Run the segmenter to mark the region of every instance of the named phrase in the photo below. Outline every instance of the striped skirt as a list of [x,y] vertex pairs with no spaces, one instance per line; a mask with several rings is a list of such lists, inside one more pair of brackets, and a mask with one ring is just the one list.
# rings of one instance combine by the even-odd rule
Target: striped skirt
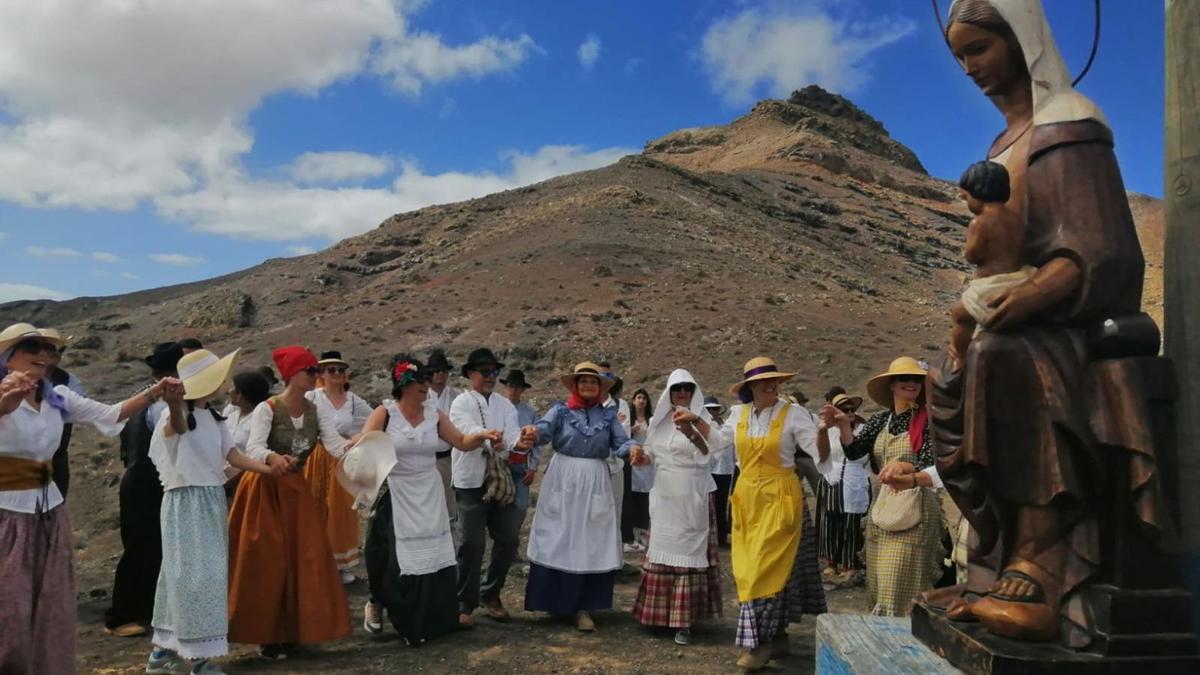
[[722,607],[716,512],[711,495],[709,501],[709,524],[707,548],[708,568],[685,568],[646,562],[643,567],[644,574],[632,612],[640,623],[650,626],[663,626],[677,629],[688,628],[697,621],[721,615]]
[[859,570],[865,567],[862,557],[865,540],[863,514],[846,514],[843,508],[843,483],[832,485],[822,478],[817,485],[817,512],[818,558],[821,563],[839,570]]
[[774,595],[740,604],[736,640],[736,645],[740,648],[752,649],[768,642],[775,636],[784,632],[788,623],[799,623],[805,614],[818,615],[828,611],[817,560],[817,535],[810,516],[806,500],[804,500],[802,519],[802,536],[790,577],[784,590]]

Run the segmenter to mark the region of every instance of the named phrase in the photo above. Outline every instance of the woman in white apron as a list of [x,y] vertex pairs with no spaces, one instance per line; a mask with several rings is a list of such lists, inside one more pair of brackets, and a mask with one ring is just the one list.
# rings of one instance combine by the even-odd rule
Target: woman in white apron
[[650,493],[651,532],[642,581],[632,612],[643,625],[676,628],[675,643],[682,645],[690,644],[692,623],[721,614],[721,593],[715,510],[712,497],[716,484],[709,470],[710,448],[715,452],[721,450],[719,433],[703,403],[704,397],[689,371],[678,369],[672,372],[655,408],[643,453],[634,453],[632,461],[635,466],[651,465],[656,473]]
[[610,455],[627,456],[633,448],[640,450],[617,419],[617,408],[601,405],[614,381],[600,376],[600,367],[585,361],[560,379],[570,392],[567,403],[557,403],[539,422],[522,430],[524,435],[538,444],[550,441],[555,451],[542,482],[526,554],[531,563],[525,602],[526,610],[575,617],[576,627],[583,632],[596,629],[590,613],[612,607],[614,572],[622,568],[619,528],[607,460]]
[[448,512],[436,458],[444,441],[463,451],[477,450],[486,439],[499,444],[501,433],[492,429],[465,437],[438,408],[438,399],[428,397],[428,372],[417,359],[404,354],[395,358],[392,370],[393,400],[375,409],[364,426],[364,432],[384,430],[391,436],[398,459],[377,498],[370,517],[366,545],[366,561],[372,601],[365,608],[364,628],[374,634],[382,631],[383,608],[403,640],[411,647],[458,630],[457,565]]

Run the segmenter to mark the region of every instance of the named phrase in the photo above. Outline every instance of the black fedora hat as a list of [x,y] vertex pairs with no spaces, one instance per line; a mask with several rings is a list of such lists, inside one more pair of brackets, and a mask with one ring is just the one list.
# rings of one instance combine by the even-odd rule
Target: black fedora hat
[[441,371],[449,372],[453,370],[453,365],[449,362],[443,349],[438,348],[431,351],[428,361],[426,365],[426,369],[432,372]]
[[151,354],[145,357],[144,361],[154,372],[172,372],[176,371],[178,362],[184,356],[183,349],[178,342],[166,342],[155,345]]
[[321,353],[318,362],[318,366],[333,364],[339,364],[345,366],[349,366],[349,364],[344,360],[340,351],[330,350]]
[[507,377],[500,379],[500,383],[507,386],[517,387],[525,389],[531,388],[531,386],[525,379],[523,371],[518,369],[510,369],[508,372]]
[[477,370],[479,366],[491,365],[498,369],[504,369],[504,364],[498,360],[492,351],[486,348],[478,348],[469,353],[467,361],[462,367],[461,372],[465,378],[470,370]]

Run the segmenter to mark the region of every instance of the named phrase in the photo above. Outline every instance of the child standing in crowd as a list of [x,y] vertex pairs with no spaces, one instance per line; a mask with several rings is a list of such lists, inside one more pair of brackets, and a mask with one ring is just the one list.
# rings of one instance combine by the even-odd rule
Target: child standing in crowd
[[152,625],[154,647],[147,664],[146,673],[173,673],[178,671],[177,656],[192,662],[191,673],[219,673],[223,671],[209,660],[228,653],[226,503],[224,489],[226,462],[239,469],[267,474],[272,469],[239,453],[230,432],[216,412],[208,408],[209,401],[220,392],[237,357],[237,351],[222,358],[203,348],[184,355],[177,365],[184,390],[164,394],[167,409],[156,422],[149,453],[165,489],[160,515],[163,561],[157,584]]

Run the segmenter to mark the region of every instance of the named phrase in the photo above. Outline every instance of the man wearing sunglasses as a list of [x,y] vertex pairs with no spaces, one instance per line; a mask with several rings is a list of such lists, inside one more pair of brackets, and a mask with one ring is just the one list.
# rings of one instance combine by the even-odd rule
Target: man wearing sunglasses
[[[454,449],[452,453],[453,474],[452,479],[458,510],[458,571],[460,624],[464,627],[474,626],[473,612],[481,604],[489,617],[498,621],[506,621],[511,617],[501,602],[500,593],[517,552],[521,514],[513,500],[505,505],[484,501],[487,458],[481,450],[466,452]],[[461,373],[470,381],[470,388],[453,401],[449,416],[454,425],[464,434],[473,434],[492,429],[502,431],[502,440],[494,449],[506,464],[509,450],[529,450],[530,444],[522,440],[516,409],[507,398],[494,392],[503,365],[489,349],[481,348],[471,351]],[[481,582],[483,556],[486,544],[486,534],[492,538],[491,558],[485,579]]]

